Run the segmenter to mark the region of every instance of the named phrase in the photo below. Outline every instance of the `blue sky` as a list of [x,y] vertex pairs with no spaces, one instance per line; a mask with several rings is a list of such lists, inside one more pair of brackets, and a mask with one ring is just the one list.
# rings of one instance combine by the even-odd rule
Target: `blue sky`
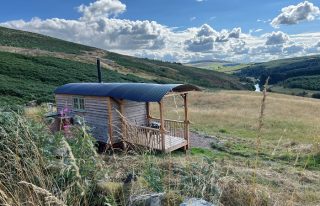
[[[185,29],[194,26],[200,26],[206,23],[218,30],[225,29],[231,29],[235,27],[241,27],[246,33],[251,29],[256,29],[261,28],[268,32],[273,31],[273,29],[269,24],[261,22],[257,22],[258,19],[263,20],[271,19],[277,15],[283,7],[293,4],[297,4],[302,1],[296,0],[270,0],[266,1],[254,0],[247,0],[243,1],[237,0],[205,0],[201,2],[194,0],[125,0],[121,1],[127,6],[127,11],[118,17],[133,20],[153,20],[170,27],[179,27],[179,29]],[[88,4],[93,1],[87,0],[74,0],[70,1],[62,0],[8,0],[0,7],[0,22],[2,22],[19,19],[29,20],[34,17],[38,17],[42,19],[54,18],[75,19],[82,15],[75,9],[82,4]],[[284,27],[282,30],[288,33],[293,33],[319,31],[320,22],[310,22],[292,27]],[[320,0],[318,1],[309,1],[320,6]],[[195,20],[191,20],[194,16]]]
[[[295,0],[270,0],[266,1],[254,0],[126,0],[74,0],[70,1],[62,0],[11,0],[3,2],[0,8],[0,20],[2,26],[31,31],[90,45],[126,54],[175,61],[174,56],[178,55],[181,61],[186,61],[207,58],[211,59],[215,58],[239,61],[260,61],[278,58],[318,53],[318,49],[315,43],[320,42],[319,36],[320,28],[320,16],[319,12],[320,0],[311,0],[306,2]],[[79,30],[74,29],[74,24],[78,24],[84,30],[94,36],[101,35],[98,42],[86,38],[89,34],[79,37]],[[235,38],[226,38],[234,28],[240,28]],[[94,23],[101,25],[102,21],[104,32],[98,31]],[[286,11],[281,9],[292,6],[294,12]],[[266,44],[268,38],[275,38],[275,41]],[[234,56],[219,54],[224,53],[234,52]],[[85,9],[90,18],[82,18],[85,14]],[[79,5],[84,6],[84,10],[79,12]],[[255,48],[251,46],[260,44],[260,48]],[[170,48],[171,43],[175,43],[174,48]],[[146,34],[137,34],[145,30]],[[127,47],[120,44],[132,45]],[[125,27],[130,28],[130,33]],[[132,28],[138,28],[134,32]],[[173,53],[179,50],[179,54]],[[119,34],[119,38],[114,37]],[[271,24],[272,19],[275,23]],[[143,23],[139,21],[148,21]]]

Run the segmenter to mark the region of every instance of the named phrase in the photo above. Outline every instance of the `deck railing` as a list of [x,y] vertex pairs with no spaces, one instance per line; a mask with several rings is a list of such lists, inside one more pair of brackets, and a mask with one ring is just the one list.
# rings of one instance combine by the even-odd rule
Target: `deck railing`
[[158,129],[142,126],[132,125],[128,124],[125,124],[125,130],[126,134],[124,138],[126,142],[136,145],[138,145],[145,146],[151,149],[157,150],[161,150],[163,149],[162,144],[162,136],[160,130]]
[[[133,145],[138,145],[146,147],[152,150],[160,150],[165,151],[172,146],[171,139],[176,143],[178,137],[182,139],[187,140],[187,145],[190,143],[187,137],[188,127],[188,123],[181,121],[165,119],[164,122],[164,130],[162,135],[160,128],[155,128],[143,126],[140,126],[132,124],[127,121],[123,121],[122,133],[123,131],[122,137],[124,141]],[[154,122],[160,123],[160,119],[156,118],[149,118],[149,123]]]
[[[186,139],[186,124],[184,121],[180,121],[176,120],[165,119],[164,122],[164,127],[167,132],[168,135],[175,137],[180,137],[184,139]],[[155,122],[160,123],[160,119],[151,117],[149,120],[151,122]]]

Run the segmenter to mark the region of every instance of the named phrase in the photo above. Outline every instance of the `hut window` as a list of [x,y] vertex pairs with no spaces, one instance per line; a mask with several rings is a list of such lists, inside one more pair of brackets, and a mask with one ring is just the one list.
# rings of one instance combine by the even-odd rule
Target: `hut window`
[[84,99],[82,98],[76,97],[74,98],[73,99],[73,108],[77,110],[82,110],[86,109],[84,107]]

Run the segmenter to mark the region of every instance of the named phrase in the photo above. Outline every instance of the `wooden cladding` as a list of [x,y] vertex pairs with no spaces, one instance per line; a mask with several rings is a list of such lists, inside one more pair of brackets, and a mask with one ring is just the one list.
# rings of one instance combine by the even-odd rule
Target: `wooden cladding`
[[[122,112],[121,107],[118,102],[109,97],[99,97],[87,96],[83,97],[75,95],[63,95],[57,94],[56,96],[57,112],[61,111],[62,109],[66,107],[71,110],[73,114],[78,115],[84,117],[85,121],[91,128],[93,135],[97,140],[107,142],[111,141],[113,143],[119,142],[121,140],[123,133],[123,127],[121,122],[120,113],[122,113],[129,121],[134,123],[138,125],[146,125],[147,122],[146,117],[147,112],[146,110],[146,106],[144,102],[137,102],[125,100],[121,101],[122,103]],[[74,103],[74,99],[79,98],[84,98],[84,110],[73,109]]]

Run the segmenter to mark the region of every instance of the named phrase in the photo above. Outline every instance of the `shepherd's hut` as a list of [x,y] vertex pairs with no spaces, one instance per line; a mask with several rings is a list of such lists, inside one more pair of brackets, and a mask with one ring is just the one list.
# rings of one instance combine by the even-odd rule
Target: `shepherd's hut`
[[[112,145],[121,142],[130,144],[143,146],[153,150],[168,152],[181,148],[188,149],[189,145],[189,131],[188,104],[188,91],[201,91],[198,87],[187,84],[164,84],[142,83],[101,83],[101,77],[98,83],[71,83],[58,87],[54,92],[58,111],[62,111],[67,107],[70,112],[71,116],[81,116],[89,127],[90,126],[92,135],[99,141]],[[163,98],[171,95],[182,95],[184,102],[184,121],[170,120],[164,117],[164,106]],[[159,118],[151,117],[150,102],[157,102],[159,110]],[[98,75],[100,69],[98,65]]]

